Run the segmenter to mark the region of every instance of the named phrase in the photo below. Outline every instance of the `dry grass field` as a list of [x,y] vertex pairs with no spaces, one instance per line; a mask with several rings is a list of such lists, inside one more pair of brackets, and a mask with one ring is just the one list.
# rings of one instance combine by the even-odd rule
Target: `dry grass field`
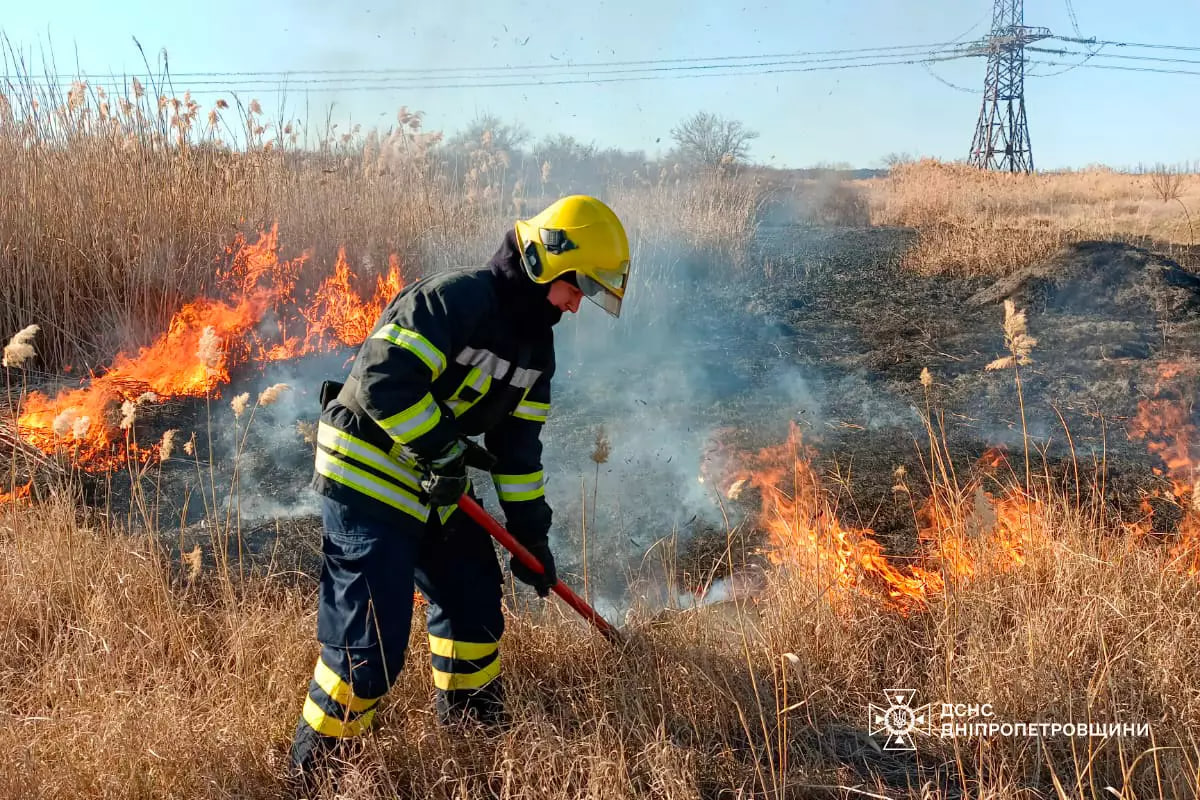
[[1140,174],[1121,173],[1100,167],[1071,172],[1030,175],[982,172],[968,166],[927,160],[898,165],[888,177],[856,182],[867,195],[873,224],[913,227],[920,232],[919,242],[906,258],[906,266],[930,274],[998,274],[1044,258],[1066,244],[1086,240],[1116,240],[1192,248],[1198,241],[1192,215],[1200,210],[1200,177],[1163,167]]
[[[624,647],[611,648],[560,605],[539,603],[513,587],[503,650],[513,726],[501,734],[440,729],[432,719],[423,625],[415,623],[409,665],[329,797],[729,799],[772,798],[1179,798],[1200,794],[1200,597],[1193,541],[1133,530],[1104,504],[1102,467],[1081,462],[1069,492],[1039,475],[1036,451],[1013,452],[1008,469],[953,470],[936,394],[928,393],[919,450],[923,471],[894,477],[922,538],[916,556],[890,560],[866,532],[845,526],[837,493],[799,440],[736,458],[716,483],[728,498],[745,491],[758,509],[753,525],[767,578],[752,590],[697,608],[629,608]],[[312,248],[296,287],[316,286],[337,247],[351,243],[362,281],[373,280],[396,253],[407,277],[486,257],[497,231],[555,187],[519,188],[505,179],[506,156],[481,141],[461,174],[441,160],[438,140],[405,111],[392,132],[301,148],[287,123],[268,122],[260,109],[207,109],[135,86],[126,98],[103,96],[82,85],[63,98],[11,93],[0,104],[0,224],[0,327],[6,336],[37,323],[33,350],[5,353],[9,406],[3,435],[14,489],[28,448],[14,447],[24,394],[63,369],[100,371],[116,352],[147,344],[163,331],[184,302],[218,289],[217,267],[235,235],[277,222]],[[0,766],[0,797],[270,798],[287,796],[285,753],[314,658],[315,580],[294,543],[266,549],[245,568],[219,557],[241,530],[214,502],[199,559],[181,553],[179,526],[154,512],[160,465],[132,460],[108,479],[135,483],[140,515],[86,503],[67,446],[44,457],[63,466],[31,495],[0,504],[0,734],[8,744]],[[985,175],[954,165],[919,163],[863,184],[873,224],[914,227],[920,235],[904,266],[927,273],[996,273],[1036,259],[1070,240],[1123,237],[1189,245],[1191,233],[1180,206],[1197,209],[1200,181],[1186,177],[1175,202],[1155,196],[1150,177],[1096,171],[1029,177]],[[764,198],[752,180],[666,172],[598,188],[630,224],[638,269],[667,281],[681,248],[722,265],[733,280],[762,279],[750,249]],[[1130,725],[1134,736],[916,736],[914,749],[886,750],[870,709],[899,686],[939,712],[941,703],[990,704],[995,715],[972,722]],[[1028,343],[1011,319],[1004,372],[1020,382]],[[736,557],[732,528],[708,579]],[[1179,532],[1199,530],[1194,510],[1183,509]],[[248,147],[230,150],[231,125]]]

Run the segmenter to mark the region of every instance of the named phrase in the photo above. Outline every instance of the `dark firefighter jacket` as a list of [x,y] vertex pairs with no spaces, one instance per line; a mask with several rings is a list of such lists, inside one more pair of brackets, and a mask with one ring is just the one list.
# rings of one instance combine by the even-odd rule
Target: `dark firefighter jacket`
[[423,467],[461,436],[484,435],[484,446],[498,459],[492,475],[510,530],[521,539],[534,540],[547,535],[552,515],[545,499],[540,434],[550,409],[550,386],[555,366],[552,327],[562,315],[545,299],[549,287],[532,283],[521,270],[512,231],[486,269],[444,273],[421,280],[399,293],[383,312],[371,336],[361,346],[342,394],[325,407],[318,426],[315,489],[346,504],[357,504],[388,519],[402,514],[425,523],[432,512],[446,520],[455,507],[430,509],[420,497],[419,483]]

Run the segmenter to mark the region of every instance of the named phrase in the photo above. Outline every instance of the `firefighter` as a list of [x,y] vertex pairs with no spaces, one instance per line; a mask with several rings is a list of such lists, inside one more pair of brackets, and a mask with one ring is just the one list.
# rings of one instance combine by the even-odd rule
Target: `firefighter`
[[517,221],[484,269],[446,272],[416,282],[395,296],[358,352],[346,382],[323,392],[313,486],[320,495],[324,531],[317,628],[320,652],[292,743],[291,760],[298,775],[307,777],[340,744],[368,730],[380,700],[402,669],[410,631],[414,583],[428,602],[427,623],[437,717],[444,724],[470,717],[487,726],[504,721],[499,644],[504,625],[501,607],[502,574],[489,535],[456,509],[457,499],[470,489],[466,469],[472,452],[464,437],[481,435],[493,458],[492,477],[508,528],[546,567],[542,576],[511,559],[511,573],[545,597],[557,579],[548,539],[552,513],[545,498],[540,433],[550,409],[550,389],[555,363],[552,328],[566,311],[576,313],[584,296],[618,317],[629,275],[629,246],[623,226],[610,208],[595,198],[579,195],[562,198],[529,220]]

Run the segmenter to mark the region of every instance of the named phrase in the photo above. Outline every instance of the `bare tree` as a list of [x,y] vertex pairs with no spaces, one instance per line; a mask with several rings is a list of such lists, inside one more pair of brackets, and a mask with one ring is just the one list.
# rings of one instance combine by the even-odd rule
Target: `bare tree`
[[686,163],[711,167],[717,167],[743,161],[748,154],[750,141],[760,136],[757,132],[747,129],[741,121],[729,119],[705,112],[697,112],[671,129],[670,134],[675,141],[678,157]]
[[1179,200],[1182,193],[1183,175],[1181,170],[1159,163],[1149,172],[1151,185],[1155,191],[1164,203],[1173,200]]
[[1195,239],[1190,212],[1182,199],[1184,179],[1184,172],[1182,168],[1172,167],[1159,163],[1149,173],[1151,186],[1164,203],[1174,200],[1183,210],[1189,228],[1189,246],[1194,246]]
[[462,129],[450,137],[447,142],[447,147],[453,150],[463,150],[482,146],[488,149],[515,153],[531,139],[527,129],[518,122],[506,123],[497,115],[489,112],[484,112],[477,115]]

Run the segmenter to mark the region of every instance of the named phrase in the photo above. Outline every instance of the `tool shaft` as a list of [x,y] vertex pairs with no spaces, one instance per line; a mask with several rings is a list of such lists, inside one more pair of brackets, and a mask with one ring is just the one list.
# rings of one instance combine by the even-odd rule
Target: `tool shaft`
[[[459,507],[524,565],[539,574],[543,574],[545,569],[537,558],[471,497],[464,495],[459,502]],[[595,609],[559,579],[551,590],[588,621],[611,643],[617,644],[622,641],[619,631],[600,615]]]

